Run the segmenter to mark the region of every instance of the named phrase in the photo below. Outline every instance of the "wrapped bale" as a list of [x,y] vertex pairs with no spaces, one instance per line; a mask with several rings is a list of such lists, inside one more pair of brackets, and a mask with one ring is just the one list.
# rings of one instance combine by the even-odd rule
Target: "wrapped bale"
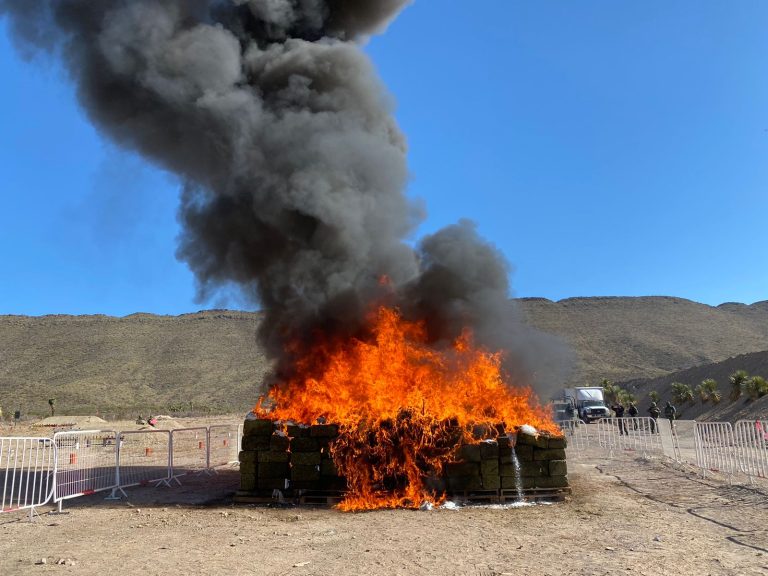
[[[291,438],[290,452],[291,474],[291,487],[296,490],[315,492],[336,491],[343,491],[346,487],[346,482],[339,477],[330,455],[329,445],[338,437],[339,431],[338,426],[331,424],[316,424],[296,430],[298,435]],[[288,430],[289,434],[295,430]]]
[[[521,429],[509,437],[501,426],[494,427],[482,426],[471,431],[478,441],[458,446],[453,453],[455,461],[443,465],[442,474],[421,479],[434,493],[487,499],[494,495],[503,498],[505,490],[529,490],[535,495],[551,490],[560,491],[568,486],[565,438],[552,436],[546,433],[530,434]],[[246,420],[244,427],[243,449],[239,457],[241,468],[241,490],[265,496],[276,488],[285,492],[286,496],[299,496],[316,492],[344,492],[347,488],[346,478],[340,477],[330,453],[330,446],[339,436],[339,426],[332,424],[305,425],[289,423],[277,425],[269,420]],[[456,426],[456,442],[461,438],[461,429]],[[499,434],[494,438],[488,435]]]
[[[501,435],[494,439],[486,439],[474,444],[462,445],[456,451],[456,462],[446,465],[443,472],[444,484],[449,496],[475,492],[479,495],[501,490],[533,490],[537,492],[568,487],[565,450],[566,442],[564,437],[556,437],[546,433],[530,434],[520,430],[510,438],[502,428],[498,427],[495,431]],[[489,432],[489,428],[476,427],[472,432],[476,435]]]

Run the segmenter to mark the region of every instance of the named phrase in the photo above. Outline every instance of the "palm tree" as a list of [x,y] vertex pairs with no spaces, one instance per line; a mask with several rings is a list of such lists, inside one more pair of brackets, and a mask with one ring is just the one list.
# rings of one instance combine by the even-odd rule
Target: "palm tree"
[[611,381],[607,378],[601,379],[600,385],[603,389],[605,401],[610,405],[614,405],[617,400],[621,389]]
[[753,376],[746,382],[741,385],[749,396],[751,400],[755,400],[768,394],[768,382],[762,376]]
[[710,400],[714,403],[718,403],[721,399],[721,395],[717,387],[717,382],[713,379],[709,378],[704,380],[703,380],[701,384],[697,386],[697,392],[702,402],[704,403]]
[[673,392],[673,399],[676,403],[681,404],[688,402],[693,402],[695,397],[692,390],[689,385],[683,383],[675,382],[671,384]]
[[732,374],[729,378],[732,387],[731,390],[730,397],[732,401],[736,401],[740,397],[742,393],[742,389],[745,383],[749,380],[749,376],[747,372],[743,370],[738,370]]

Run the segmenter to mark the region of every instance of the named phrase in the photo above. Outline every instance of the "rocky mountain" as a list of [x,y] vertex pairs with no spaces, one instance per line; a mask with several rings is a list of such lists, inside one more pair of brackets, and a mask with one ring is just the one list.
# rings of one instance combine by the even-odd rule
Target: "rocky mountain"
[[[133,416],[151,411],[200,412],[247,411],[262,393],[268,364],[254,337],[261,317],[259,313],[213,310],[178,316],[135,314],[120,318],[104,316],[0,316],[0,403],[6,415],[18,408],[25,414],[44,415],[48,410],[48,398],[56,398],[57,411]],[[528,322],[540,330],[561,336],[572,347],[577,361],[570,375],[560,385],[595,384],[603,378],[619,381],[655,378],[692,367],[720,362],[734,356],[768,350],[768,301],[749,305],[729,303],[714,307],[671,297],[598,297],[574,298],[558,301],[530,298],[515,300]]]
[[577,356],[577,363],[568,381],[574,385],[597,384],[603,377],[615,381],[655,377],[695,366],[717,362],[741,354],[768,350],[768,300],[750,305],[727,303],[714,307],[679,298],[663,297],[595,297],[591,298],[572,298],[555,302],[543,299],[523,299],[518,301],[529,322],[543,331],[561,335],[572,346]]
[[177,317],[136,314],[120,318],[104,316],[0,316],[0,403],[6,415],[12,410],[21,409],[23,414],[45,414],[48,409],[48,398],[56,398],[56,410],[61,413],[100,413],[133,417],[150,412],[216,412],[236,410],[244,413],[258,398],[268,363],[254,340],[259,314],[225,311],[206,311]]

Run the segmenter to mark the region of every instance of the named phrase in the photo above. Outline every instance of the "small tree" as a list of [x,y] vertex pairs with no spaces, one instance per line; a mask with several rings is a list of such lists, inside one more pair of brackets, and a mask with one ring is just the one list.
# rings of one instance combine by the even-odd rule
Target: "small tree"
[[687,402],[693,402],[695,397],[693,392],[690,386],[683,383],[675,382],[671,384],[673,396],[673,400],[678,404],[683,404]]
[[609,404],[615,404],[618,399],[621,388],[608,379],[605,378],[601,380],[600,385],[603,389],[605,401]]
[[749,380],[749,376],[747,372],[743,370],[738,370],[729,377],[729,381],[731,385],[731,390],[730,397],[732,401],[738,400],[742,393],[744,384]]
[[660,394],[656,391],[654,390],[649,393],[649,397],[651,401],[651,402],[660,403],[661,399],[661,398]]
[[51,398],[47,400],[50,407],[51,414],[52,418],[55,414],[55,406],[56,400],[55,398]]
[[705,403],[711,400],[714,403],[718,403],[721,399],[721,395],[717,387],[717,382],[713,379],[709,378],[702,381],[702,383],[697,386],[696,390],[702,402]]
[[744,391],[751,400],[755,400],[768,394],[768,381],[764,378],[760,376],[753,376],[741,385]]

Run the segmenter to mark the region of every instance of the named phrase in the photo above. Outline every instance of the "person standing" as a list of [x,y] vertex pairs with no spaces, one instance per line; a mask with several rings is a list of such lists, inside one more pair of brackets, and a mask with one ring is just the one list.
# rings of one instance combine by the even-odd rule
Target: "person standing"
[[[627,411],[629,417],[633,419],[637,418],[638,414],[638,410],[634,403],[630,401]],[[638,429],[638,422],[635,420],[633,420],[632,425],[633,429],[636,430]]]
[[661,414],[660,410],[657,405],[656,402],[652,402],[648,410],[651,417],[651,433],[656,433],[657,431],[658,418]]
[[676,417],[676,408],[667,400],[666,405],[664,410],[665,416],[670,421],[670,425],[672,426],[674,425],[674,421]]
[[628,434],[625,421],[624,423],[624,415],[625,409],[621,403],[622,402],[618,402],[613,408],[614,411],[618,420],[618,424],[619,430],[621,435]]

